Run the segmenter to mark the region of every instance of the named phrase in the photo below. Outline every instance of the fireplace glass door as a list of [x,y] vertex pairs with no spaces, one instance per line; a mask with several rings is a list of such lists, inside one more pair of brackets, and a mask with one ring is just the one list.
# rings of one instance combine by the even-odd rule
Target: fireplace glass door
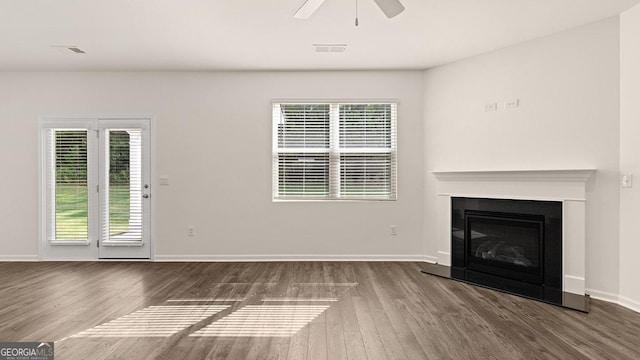
[[484,273],[493,274],[534,284],[543,284],[543,265],[544,217],[533,215],[505,214],[482,211],[466,211],[465,213],[465,236],[467,240],[466,245],[466,261],[468,269]]

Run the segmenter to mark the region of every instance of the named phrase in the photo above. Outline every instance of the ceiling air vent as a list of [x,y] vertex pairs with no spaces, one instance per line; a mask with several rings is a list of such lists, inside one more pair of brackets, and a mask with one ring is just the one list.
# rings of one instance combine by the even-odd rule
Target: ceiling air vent
[[345,52],[347,48],[347,44],[313,44],[314,49],[315,47],[315,52],[322,53],[340,53]]
[[83,50],[78,47],[68,47],[68,51],[69,50],[75,53],[81,54],[85,54],[87,52]]
[[55,48],[62,49],[66,49],[74,53],[79,54],[85,54],[86,52],[86,51],[76,46],[60,45],[53,45],[50,47]]

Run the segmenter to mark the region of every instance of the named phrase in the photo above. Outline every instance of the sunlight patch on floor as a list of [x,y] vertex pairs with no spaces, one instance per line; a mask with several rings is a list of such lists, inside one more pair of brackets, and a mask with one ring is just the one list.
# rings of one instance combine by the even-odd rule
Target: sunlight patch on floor
[[330,307],[327,305],[248,305],[236,311],[191,334],[192,337],[289,337],[293,335]]
[[84,337],[167,337],[175,334],[191,326],[228,308],[228,305],[166,305],[164,306],[151,306],[95,327],[72,336],[73,338]]

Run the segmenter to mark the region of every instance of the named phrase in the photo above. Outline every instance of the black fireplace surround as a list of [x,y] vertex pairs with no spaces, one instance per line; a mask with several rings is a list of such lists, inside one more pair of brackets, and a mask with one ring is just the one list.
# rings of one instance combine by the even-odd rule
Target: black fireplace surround
[[542,201],[452,197],[452,218],[451,277],[460,280],[559,305],[563,303],[562,280],[562,203],[555,201]]

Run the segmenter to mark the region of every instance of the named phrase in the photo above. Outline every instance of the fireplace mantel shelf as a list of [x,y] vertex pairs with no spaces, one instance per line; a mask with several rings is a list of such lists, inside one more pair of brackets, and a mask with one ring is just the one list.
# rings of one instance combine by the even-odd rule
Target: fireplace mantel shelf
[[542,170],[498,170],[476,171],[430,171],[439,181],[513,181],[546,182],[581,182],[586,183],[589,179],[596,171],[595,169],[546,169]]

